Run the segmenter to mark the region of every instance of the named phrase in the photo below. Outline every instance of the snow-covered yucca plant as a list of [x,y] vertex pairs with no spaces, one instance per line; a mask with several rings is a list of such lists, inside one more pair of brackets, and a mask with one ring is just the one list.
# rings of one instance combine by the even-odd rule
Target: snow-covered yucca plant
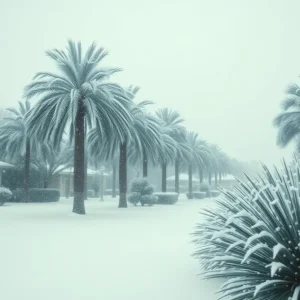
[[6,202],[12,197],[12,192],[8,189],[4,187],[0,187],[0,206],[1,206]]
[[202,211],[203,221],[198,224],[194,234],[197,250],[195,255],[200,261],[203,276],[207,279],[214,278],[229,279],[221,286],[219,299],[242,300],[254,299],[263,300],[300,300],[300,180],[300,169],[298,164],[288,168],[284,162],[284,170],[280,173],[276,168],[273,174],[263,165],[264,177],[254,181],[248,178],[248,182],[242,182],[232,191],[226,191],[215,201],[216,207]]

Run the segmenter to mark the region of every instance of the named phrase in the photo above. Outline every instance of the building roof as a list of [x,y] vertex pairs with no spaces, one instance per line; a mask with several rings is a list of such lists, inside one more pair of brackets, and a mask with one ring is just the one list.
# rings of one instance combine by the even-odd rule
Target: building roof
[[[189,179],[189,178],[188,174],[184,173],[180,173],[179,176],[179,180],[182,181],[188,181]],[[168,176],[167,181],[175,181],[175,175],[169,177]],[[198,179],[194,178],[195,177],[192,177],[192,181],[197,182],[198,182]]]
[[0,162],[0,169],[8,169],[16,167],[15,166],[11,164],[1,161]]

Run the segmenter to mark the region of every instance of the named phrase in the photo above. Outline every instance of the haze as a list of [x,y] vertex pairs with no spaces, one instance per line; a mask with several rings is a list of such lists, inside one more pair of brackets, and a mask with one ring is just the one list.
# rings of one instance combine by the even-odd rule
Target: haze
[[141,87],[139,99],[150,99],[156,102],[155,107],[169,107],[179,111],[185,120],[188,128],[199,132],[200,136],[212,143],[217,143],[231,156],[244,160],[261,160],[267,163],[278,163],[280,158],[284,156],[289,159],[292,153],[291,149],[280,150],[276,145],[276,131],[272,125],[273,118],[279,111],[279,105],[286,85],[293,81],[297,81],[300,73],[300,64],[298,60],[300,49],[298,29],[300,5],[299,1],[264,1],[260,0],[244,1],[219,0],[201,1],[197,0],[163,1],[114,0],[109,1],[89,0],[82,1],[60,0],[45,1],[39,0],[0,1],[0,21],[2,42],[0,50],[1,80],[0,99],[1,107],[14,106],[21,98],[23,88],[36,72],[52,70],[53,65],[43,52],[50,48],[64,48],[67,39],[81,40],[86,47],[93,41],[109,50],[110,54],[106,61],[107,65],[121,67],[125,70],[114,79],[126,85],[133,84]]

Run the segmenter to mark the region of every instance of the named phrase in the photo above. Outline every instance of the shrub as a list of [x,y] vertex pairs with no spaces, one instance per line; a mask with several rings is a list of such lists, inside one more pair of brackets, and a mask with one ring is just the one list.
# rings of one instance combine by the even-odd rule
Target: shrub
[[9,201],[12,196],[12,192],[8,189],[4,187],[0,187],[0,206],[2,206],[5,202]]
[[262,179],[254,181],[242,182],[232,191],[224,191],[220,197],[215,200],[216,206],[215,210],[207,209],[202,212],[202,222],[198,225],[194,234],[197,250],[195,255],[200,261],[204,278],[224,278],[229,279],[222,285],[220,298],[226,297],[237,300],[268,299],[272,300],[279,299],[299,299],[300,294],[300,248],[299,238],[300,232],[300,169],[297,164],[294,170],[284,165],[284,171],[280,172],[276,169],[273,175],[266,167],[263,167],[265,173]]
[[23,197],[24,193],[23,189],[18,188],[14,190],[13,189],[12,194],[13,194],[11,200],[13,202],[21,202],[23,201]]
[[211,185],[210,187],[209,183],[205,182],[201,182],[203,183],[200,183],[200,191],[202,192],[206,192],[206,197],[211,197]]
[[128,196],[128,201],[133,204],[136,205],[140,202],[141,194],[138,192],[131,192]]
[[158,192],[153,195],[157,197],[157,203],[160,204],[173,204],[177,202],[179,194],[178,193],[170,192]]
[[146,204],[150,206],[151,206],[157,203],[157,197],[153,195],[142,195],[140,198],[140,202],[143,207]]
[[29,189],[29,201],[32,202],[55,202],[59,201],[60,195],[60,191],[57,189],[46,189],[33,188]]
[[193,192],[193,198],[197,199],[201,199],[206,198],[206,192]]
[[128,197],[128,201],[136,206],[139,202],[143,206],[146,204],[150,206],[156,203],[156,197],[153,196],[154,188],[148,181],[146,178],[136,178],[131,181],[129,189],[130,193]]
[[210,192],[212,197],[216,197],[220,195],[220,192],[217,190],[213,190],[211,191]]

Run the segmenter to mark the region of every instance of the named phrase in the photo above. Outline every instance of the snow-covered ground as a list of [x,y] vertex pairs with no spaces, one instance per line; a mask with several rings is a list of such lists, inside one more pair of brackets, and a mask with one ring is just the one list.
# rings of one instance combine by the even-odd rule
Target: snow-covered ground
[[61,199],[60,203],[42,204],[7,204],[0,208],[0,299],[9,300],[127,300],[201,300],[215,300],[219,282],[213,281],[203,281],[198,275],[199,267],[197,261],[190,256],[194,249],[190,235],[198,218],[199,209],[210,204],[211,200],[207,199],[194,201],[189,201],[183,196],[177,204],[172,206],[136,207],[131,206],[127,209],[117,209],[117,199],[106,198],[104,203],[97,200],[90,200],[86,202],[87,215],[81,216],[71,214],[71,200]]

